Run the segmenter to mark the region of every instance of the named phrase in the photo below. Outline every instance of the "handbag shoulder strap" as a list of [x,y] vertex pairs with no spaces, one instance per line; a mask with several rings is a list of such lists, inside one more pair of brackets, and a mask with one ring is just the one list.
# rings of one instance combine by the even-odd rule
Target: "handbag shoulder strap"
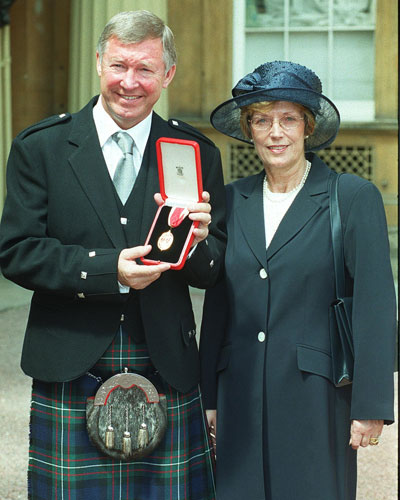
[[338,187],[339,179],[342,174],[332,174],[330,177],[329,192],[330,216],[330,221],[332,237],[332,247],[334,262],[336,292],[336,296],[339,298],[344,297],[345,293],[345,270],[344,255],[343,240],[341,219],[338,198]]

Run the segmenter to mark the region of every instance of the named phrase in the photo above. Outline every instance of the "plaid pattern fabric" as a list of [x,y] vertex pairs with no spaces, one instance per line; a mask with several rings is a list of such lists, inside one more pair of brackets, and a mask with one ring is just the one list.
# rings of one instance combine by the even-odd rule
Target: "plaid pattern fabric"
[[152,367],[145,345],[136,345],[120,330],[109,349],[88,374],[74,381],[62,383],[44,383],[34,380],[33,385],[31,411],[31,427],[28,478],[29,499],[34,500],[201,500],[215,500],[214,471],[214,460],[206,426],[199,389],[183,394],[179,393],[168,385],[164,384],[168,405],[168,428],[163,441],[153,454],[138,461],[122,462],[103,455],[91,444],[86,429],[85,409],[87,397],[93,396],[104,380],[128,367],[130,371],[146,374],[146,370]]

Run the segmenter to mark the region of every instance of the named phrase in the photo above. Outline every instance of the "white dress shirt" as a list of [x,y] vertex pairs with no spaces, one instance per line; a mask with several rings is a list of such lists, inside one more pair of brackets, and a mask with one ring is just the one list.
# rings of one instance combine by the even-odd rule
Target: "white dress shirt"
[[[138,175],[141,165],[144,153],[150,133],[152,118],[152,111],[147,117],[134,127],[123,131],[105,110],[102,103],[101,95],[93,109],[93,117],[103,154],[111,179],[112,179],[119,161],[123,156],[123,152],[117,144],[112,138],[113,134],[119,131],[127,132],[134,140],[140,156],[140,164],[134,166],[136,171],[136,175]],[[129,293],[130,287],[119,284],[120,293]]]
[[264,218],[266,242],[266,248],[268,248],[282,220],[298,193],[298,191],[292,192],[291,193],[271,192],[268,188],[264,188]]
[[105,110],[102,103],[101,95],[93,109],[93,116],[100,144],[110,176],[112,179],[119,161],[124,156],[120,148],[112,138],[113,134],[119,131],[127,132],[134,140],[140,156],[140,164],[135,166],[136,174],[138,174],[140,168],[144,153],[150,133],[152,118],[152,111],[147,117],[134,127],[123,131]]

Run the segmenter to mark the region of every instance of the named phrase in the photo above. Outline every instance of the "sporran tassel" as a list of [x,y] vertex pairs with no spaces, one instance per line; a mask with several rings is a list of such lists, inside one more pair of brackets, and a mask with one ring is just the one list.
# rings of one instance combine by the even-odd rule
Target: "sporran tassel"
[[106,430],[105,437],[105,444],[106,448],[111,449],[113,449],[115,445],[115,439],[114,428],[110,425],[109,425]]
[[140,428],[138,432],[138,447],[139,449],[144,448],[148,445],[149,441],[149,435],[146,423],[145,422],[145,406],[146,405],[142,404],[142,414],[143,412],[142,422]]
[[122,450],[125,455],[130,455],[132,451],[132,445],[131,434],[128,429],[129,425],[129,411],[127,407],[126,409],[126,429],[124,432],[123,437]]
[[147,425],[143,422],[140,427],[140,428],[138,432],[138,448],[144,448],[148,445],[149,441],[149,437],[147,427]]
[[110,404],[108,411],[108,416],[109,424],[106,430],[105,435],[105,445],[107,449],[113,449],[115,445],[115,436],[114,429],[112,426],[112,407]]
[[132,450],[131,437],[131,433],[128,431],[124,431],[123,438],[122,449],[123,447],[123,453],[126,455],[130,455]]

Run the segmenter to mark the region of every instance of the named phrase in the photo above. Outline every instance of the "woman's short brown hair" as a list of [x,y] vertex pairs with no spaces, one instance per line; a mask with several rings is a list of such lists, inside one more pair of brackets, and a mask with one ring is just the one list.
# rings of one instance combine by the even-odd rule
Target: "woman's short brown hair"
[[[240,126],[243,133],[248,139],[252,139],[252,137],[249,120],[250,120],[255,112],[262,112],[269,111],[274,105],[277,101],[263,101],[250,104],[250,105],[241,107],[240,122]],[[302,105],[297,103],[294,103],[304,115],[304,120],[305,126],[304,131],[305,135],[311,135],[314,129],[315,125],[315,117],[309,109]]]

